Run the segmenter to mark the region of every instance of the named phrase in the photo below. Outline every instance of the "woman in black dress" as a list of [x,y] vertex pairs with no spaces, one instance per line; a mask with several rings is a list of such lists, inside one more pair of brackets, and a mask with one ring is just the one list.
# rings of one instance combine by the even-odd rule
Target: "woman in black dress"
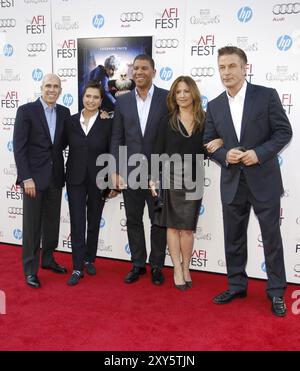
[[[205,114],[201,104],[201,97],[197,85],[190,76],[180,76],[172,84],[167,100],[169,115],[162,120],[158,134],[154,153],[162,155],[166,158],[161,161],[161,179],[163,191],[162,202],[158,204],[155,213],[155,223],[160,226],[167,227],[167,242],[174,269],[174,283],[176,288],[184,291],[188,287],[193,287],[189,269],[190,261],[192,255],[194,239],[194,232],[196,228],[203,194],[204,172],[203,163],[205,151],[202,143]],[[156,177],[151,174],[150,188],[153,196],[157,196],[155,181]],[[214,151],[223,144],[219,138],[210,143],[210,151]]]

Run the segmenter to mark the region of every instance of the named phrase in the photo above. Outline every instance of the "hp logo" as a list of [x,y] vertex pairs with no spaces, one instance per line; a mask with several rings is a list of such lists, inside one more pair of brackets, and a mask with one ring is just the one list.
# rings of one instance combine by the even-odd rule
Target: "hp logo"
[[19,229],[14,229],[13,231],[13,235],[15,239],[20,240],[22,239],[22,231]]
[[73,101],[73,96],[69,93],[68,93],[64,95],[63,98],[63,104],[68,107],[72,105]]
[[103,27],[104,23],[104,17],[100,14],[93,16],[93,26],[97,29],[99,29]]
[[128,242],[125,246],[125,251],[127,254],[131,254],[130,248]]
[[201,96],[202,103],[202,107],[205,111],[206,110],[208,103],[208,98],[205,96]]
[[100,228],[103,228],[104,227],[106,223],[104,218],[102,217],[100,221]]
[[41,69],[37,68],[35,69],[34,69],[32,73],[32,77],[34,81],[41,81],[43,77],[43,73]]
[[277,48],[281,51],[286,51],[290,49],[293,43],[293,42],[292,38],[288,35],[283,35],[279,37],[277,41]]
[[13,46],[10,44],[5,44],[3,48],[3,53],[5,57],[9,57],[12,56],[13,52]]
[[199,215],[203,215],[205,211],[205,209],[204,205],[201,205],[199,213]]
[[239,21],[243,23],[249,22],[252,17],[253,13],[251,8],[247,7],[243,7],[239,9],[237,16]]
[[168,81],[172,78],[173,74],[173,72],[171,68],[169,67],[163,67],[160,71],[160,78],[164,81]]
[[9,152],[13,152],[13,141],[9,141],[7,144],[7,148]]

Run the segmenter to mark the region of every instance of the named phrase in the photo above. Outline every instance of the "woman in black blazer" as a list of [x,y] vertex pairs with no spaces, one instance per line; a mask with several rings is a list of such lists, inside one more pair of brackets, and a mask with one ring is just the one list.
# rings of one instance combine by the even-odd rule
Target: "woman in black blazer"
[[[102,196],[102,192],[97,186],[96,182],[97,172],[102,169],[96,166],[96,160],[99,155],[109,152],[109,148],[111,136],[112,121],[105,112],[99,110],[104,95],[102,86],[95,82],[89,82],[83,92],[83,110],[72,116],[66,128],[66,134],[69,147],[68,159],[66,165],[66,181],[70,214],[73,269],[72,275],[66,283],[71,286],[76,285],[83,276],[84,267],[89,275],[96,275],[96,270],[94,264],[96,257],[100,222],[103,208],[105,201]],[[110,196],[115,196],[114,191],[111,191]]]

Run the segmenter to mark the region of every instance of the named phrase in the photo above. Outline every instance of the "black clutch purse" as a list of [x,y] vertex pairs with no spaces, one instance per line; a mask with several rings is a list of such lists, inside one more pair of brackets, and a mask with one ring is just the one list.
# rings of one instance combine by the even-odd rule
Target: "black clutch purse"
[[155,186],[155,190],[157,194],[154,199],[155,205],[155,210],[160,210],[163,208],[164,204],[164,190],[162,184],[161,174],[160,173],[160,177],[159,181],[156,182]]

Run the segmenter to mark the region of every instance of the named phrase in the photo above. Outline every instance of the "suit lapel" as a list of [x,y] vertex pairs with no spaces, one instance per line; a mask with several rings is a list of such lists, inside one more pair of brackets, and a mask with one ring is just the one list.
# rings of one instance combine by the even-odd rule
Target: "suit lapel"
[[223,109],[224,117],[224,122],[228,124],[225,125],[227,125],[226,130],[228,130],[231,132],[231,136],[235,138],[236,142],[238,142],[238,138],[235,130],[231,114],[228,99],[226,92],[224,92],[222,96],[224,111]]
[[58,137],[60,137],[62,129],[63,129],[62,122],[62,113],[59,106],[57,104],[56,109],[56,125],[54,139],[54,143],[52,144],[56,143]]
[[253,106],[255,98],[255,90],[253,86],[251,84],[247,83],[247,88],[245,97],[243,113],[242,117],[241,132],[240,140],[242,141],[243,135],[245,133],[245,129],[250,115],[253,110]]
[[129,106],[133,108],[133,113],[136,125],[137,125],[138,131],[141,138],[143,137],[143,136],[140,123],[137,106],[137,102],[135,94],[136,94],[136,92],[134,88],[129,94],[130,94],[130,102]]
[[47,121],[44,110],[43,106],[39,99],[36,102],[37,105],[38,115],[43,128],[44,129],[49,140],[52,143],[51,137]]
[[157,106],[159,101],[158,96],[158,92],[156,88],[154,86],[153,96],[152,98],[148,116],[146,125],[144,133],[144,137],[146,134],[148,130],[149,132],[152,123],[154,122],[154,118],[155,114],[157,111]]

